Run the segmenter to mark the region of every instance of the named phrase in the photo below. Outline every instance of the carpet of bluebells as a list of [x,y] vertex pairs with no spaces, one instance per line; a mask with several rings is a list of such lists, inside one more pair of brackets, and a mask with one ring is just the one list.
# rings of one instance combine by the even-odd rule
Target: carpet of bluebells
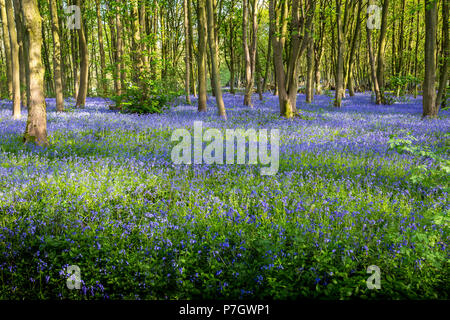
[[[388,141],[392,134],[402,137],[413,136],[418,139],[415,143],[448,152],[449,112],[443,111],[438,120],[421,121],[422,99],[413,99],[387,106],[375,106],[369,93],[346,98],[341,109],[331,107],[331,98],[325,95],[317,97],[313,104],[306,106],[304,95],[299,95],[298,105],[303,116],[293,120],[279,119],[278,98],[266,93],[261,101],[254,97],[255,108],[243,107],[243,96],[224,94],[229,119],[226,123],[218,118],[214,100],[210,98],[208,113],[198,114],[195,107],[180,102],[161,115],[134,115],[118,113],[109,109],[110,100],[90,98],[85,109],[74,109],[72,100],[66,103],[67,113],[56,114],[54,99],[47,100],[50,147],[44,148],[22,144],[26,113],[21,121],[12,120],[10,102],[0,100],[0,299],[287,299],[295,298],[378,299],[447,299],[450,293],[449,242],[449,224],[436,222],[436,216],[449,216],[448,192],[439,185],[432,187],[410,182],[411,170],[419,165],[433,166],[433,162],[389,149]],[[171,160],[171,134],[175,128],[191,129],[195,120],[202,120],[204,128],[280,129],[280,170],[276,176],[261,176],[258,165],[212,165],[174,166]],[[82,282],[79,290],[68,290],[66,268],[73,265],[80,266]],[[366,271],[373,264],[381,269],[381,290],[369,290],[366,281],[372,275]]]

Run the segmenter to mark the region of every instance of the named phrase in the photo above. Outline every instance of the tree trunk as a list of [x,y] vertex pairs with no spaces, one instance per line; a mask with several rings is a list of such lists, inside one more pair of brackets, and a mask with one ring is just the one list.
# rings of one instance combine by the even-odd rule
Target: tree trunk
[[[382,100],[378,82],[376,68],[374,55],[373,51],[372,40],[371,30],[368,25],[366,28],[367,34],[366,39],[367,37],[367,44],[369,57],[369,61],[371,70],[371,78],[374,91],[376,98],[376,104],[381,104]],[[367,19],[369,16],[369,14],[367,14]]]
[[268,43],[267,48],[268,46],[267,58],[265,64],[265,69],[264,78],[262,86],[262,91],[265,92],[267,91],[268,79],[269,78],[270,68],[272,65],[271,61],[273,61],[272,56],[272,34],[269,29]]
[[206,77],[206,62],[207,58],[206,37],[206,10],[204,0],[198,0],[198,14],[197,12],[198,19],[198,89],[199,93],[198,102],[198,112],[207,112],[207,100]]
[[323,56],[324,46],[323,46],[325,35],[326,20],[325,19],[323,1],[320,10],[320,19],[322,22],[319,28],[319,40],[314,42],[314,62],[315,84],[315,88],[317,96],[322,94],[322,87],[320,82],[321,80],[321,72],[320,68],[321,62]]
[[[257,33],[258,29],[257,16],[257,0],[244,0],[243,5],[243,44],[244,48],[245,68],[245,88],[244,105],[252,107],[252,95],[253,93],[256,56],[257,44]],[[249,15],[251,18],[251,28],[252,26],[251,35],[251,47],[249,46],[248,41],[248,21]],[[250,3],[252,7],[250,11],[249,9]]]
[[19,53],[19,46],[17,40],[17,36],[15,18],[14,16],[12,0],[6,0],[6,9],[11,50],[12,75],[13,97],[13,118],[17,120],[21,118],[21,101],[20,78]]
[[385,54],[386,41],[387,25],[387,21],[389,6],[389,0],[384,0],[382,11],[382,17],[380,34],[378,50],[378,56],[377,61],[378,59],[377,70],[377,79],[380,90],[382,104],[383,103],[384,105],[385,101]]
[[120,80],[118,83],[118,90],[117,94],[121,96],[124,92],[125,88],[125,78],[123,58],[123,32],[122,19],[119,13],[116,14],[117,36],[117,54],[116,71],[118,76]]
[[52,79],[53,78],[49,58],[49,53],[48,46],[46,38],[45,25],[46,24],[42,23],[42,31],[41,31],[43,39],[42,45],[43,53],[43,59],[45,71],[44,76],[44,84],[46,87],[46,93],[49,95],[53,95],[54,91]]
[[60,112],[64,111],[63,86],[62,84],[61,63],[61,49],[59,33],[59,25],[58,21],[56,0],[50,0],[50,11],[52,23],[53,47],[53,58],[54,78],[54,82],[56,97],[56,111]]
[[29,35],[30,47],[29,58],[30,80],[30,89],[32,93],[29,103],[29,109],[24,141],[34,143],[41,146],[48,146],[47,133],[47,126],[46,107],[44,93],[44,68],[42,64],[41,57],[42,32],[41,25],[42,19],[39,12],[37,0],[22,0],[23,11],[26,28]]
[[[272,37],[272,42],[274,57],[274,66],[278,91],[279,102],[280,106],[280,115],[287,118],[292,118],[294,115],[293,109],[290,103],[289,97],[287,92],[286,83],[286,76],[285,69],[283,63],[283,47],[284,39],[286,36],[285,29],[284,31],[282,27],[280,34]],[[283,5],[281,9],[275,7],[275,0],[270,0],[269,5],[270,24],[272,25],[272,30],[278,32],[277,26],[279,26],[280,22],[284,24],[285,19],[285,15],[278,12],[281,10],[285,12],[288,9]]]
[[229,64],[230,72],[230,92],[231,94],[235,94],[235,51],[234,38],[235,34],[234,27],[234,23],[233,18],[235,1],[231,0],[230,9],[231,10],[229,27],[230,31],[229,38],[230,60],[230,66]]
[[73,92],[75,100],[77,99],[79,90],[79,74],[78,69],[79,61],[79,52],[77,42],[77,32],[72,32],[71,35],[71,40],[72,60],[73,84],[74,92]]
[[[344,38],[344,34],[341,17],[341,0],[336,0],[336,14],[337,36],[337,60],[335,82],[336,82],[334,107],[341,107],[343,97],[345,96],[344,77],[344,56],[345,48],[344,50],[345,43]],[[347,8],[344,9],[347,10]]]
[[96,12],[97,16],[98,34],[99,51],[100,57],[100,67],[101,77],[100,81],[101,87],[101,95],[104,95],[103,96],[107,94],[107,82],[105,74],[106,67],[105,54],[103,40],[103,26],[101,14],[101,5],[100,0],[96,0]]
[[436,47],[437,25],[437,1],[432,1],[425,6],[425,27],[426,31],[425,38],[425,69],[423,89],[423,118],[437,118],[439,109],[438,110],[439,104],[436,103],[436,90],[435,86],[436,76]]
[[15,21],[16,21],[17,40],[19,47],[19,60],[20,78],[20,82],[21,100],[22,106],[27,106],[27,94],[26,90],[27,86],[25,65],[27,60],[25,55],[24,48],[24,34],[25,34],[23,26],[22,15],[22,11],[21,2],[18,0],[13,1]]
[[449,29],[449,5],[448,1],[443,0],[442,3],[442,11],[443,23],[442,30],[443,34],[442,55],[441,59],[443,60],[440,66],[440,72],[439,87],[437,96],[436,101],[438,111],[441,106],[443,107],[446,106],[447,94],[448,68],[448,61],[450,57]]
[[[81,26],[78,32],[79,38],[80,58],[81,56],[80,63],[80,82],[77,99],[76,107],[80,108],[84,108],[86,104],[86,99],[88,90],[89,70],[89,54],[87,45],[86,40],[84,19],[80,16],[81,22]],[[77,5],[81,8],[81,1],[77,0]]]
[[347,86],[349,90],[349,94],[350,96],[354,96],[353,75],[354,62],[355,53],[357,45],[361,30],[361,18],[362,4],[362,0],[358,2],[357,13],[357,18],[356,23],[355,30],[352,41],[351,46],[349,57],[348,69],[347,74]]
[[194,43],[194,36],[192,22],[191,4],[189,0],[187,3],[188,14],[188,18],[189,38],[190,39],[189,46],[190,67],[191,80],[191,84],[192,90],[194,97],[197,97],[197,91],[195,82],[194,61],[194,55],[193,51]]
[[133,17],[132,24],[132,33],[135,54],[134,75],[134,82],[138,85],[142,92],[142,97],[145,97],[147,93],[147,89],[146,82],[144,78],[144,61],[141,49],[141,33],[139,19],[138,0],[133,0],[131,1]]
[[7,89],[9,98],[12,99],[13,95],[13,91],[12,68],[11,43],[8,28],[8,22],[6,10],[5,5],[5,0],[0,0],[0,9],[2,25],[3,39],[4,46],[5,50],[6,66],[7,75],[6,73],[7,81]]
[[191,65],[190,48],[189,22],[188,7],[190,5],[187,0],[183,0],[184,16],[184,24],[185,46],[185,88],[186,102],[187,104],[191,104],[190,93],[190,76],[191,68],[190,63]]
[[257,87],[258,97],[259,95],[259,100],[262,101],[263,99],[262,91],[261,74],[261,68],[259,56],[259,50],[257,50],[256,53],[256,64],[255,75]]
[[306,103],[310,103],[313,102],[314,98],[314,44],[314,39],[310,36],[307,52],[307,74],[306,95]]
[[[417,10],[416,17],[417,17],[416,26],[416,37],[415,41],[416,41],[415,49],[415,53],[414,58],[415,56],[414,63],[414,75],[415,79],[417,79],[418,67],[418,51],[419,47],[420,21],[420,14],[419,10]],[[414,97],[416,100],[418,93],[418,83],[416,80],[414,87]],[[421,0],[417,0],[417,6],[419,6]]]
[[[291,20],[290,35],[291,36],[290,49],[288,54],[287,71],[285,69],[283,59],[283,50],[286,39],[287,29],[287,17],[288,7],[286,1],[280,1],[276,7],[275,0],[269,1],[269,12],[271,27],[274,33],[272,41],[274,56],[274,64],[279,100],[281,116],[288,118],[294,117],[297,113],[296,103],[297,99],[298,82],[297,71],[299,58],[307,47],[309,37],[311,36],[311,28],[313,21],[315,6],[315,0],[311,0],[307,1],[306,10],[302,8],[302,12],[306,14],[300,18],[299,12],[300,6],[299,0],[294,0],[292,4],[291,14],[292,14]],[[302,37],[302,30],[305,34]]]
[[[218,57],[216,42],[215,37],[215,29],[214,10],[213,6],[212,1],[207,1],[207,12],[209,45],[211,61],[211,69],[213,76],[213,85],[216,96],[216,100],[218,111],[219,116],[226,120],[227,118],[225,107],[222,95],[222,91],[220,83],[220,78],[219,74],[217,57]],[[200,0],[204,6],[204,0]]]

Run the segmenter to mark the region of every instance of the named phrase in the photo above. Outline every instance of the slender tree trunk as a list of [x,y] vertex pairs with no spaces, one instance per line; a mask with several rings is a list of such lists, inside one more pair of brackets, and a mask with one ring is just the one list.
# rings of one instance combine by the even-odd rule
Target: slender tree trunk
[[25,65],[27,60],[26,59],[24,51],[24,32],[22,15],[22,11],[21,2],[18,0],[13,1],[15,21],[16,21],[17,40],[19,47],[19,60],[20,78],[20,82],[21,100],[22,106],[27,106],[27,89],[26,91],[27,86]]
[[[244,48],[245,68],[245,88],[244,105],[252,107],[252,96],[254,88],[254,78],[256,57],[257,43],[257,32],[258,28],[257,17],[257,0],[243,0],[243,44]],[[249,15],[251,18],[251,28],[252,26],[251,35],[251,47],[249,46],[248,41],[248,21]],[[251,10],[248,9],[251,3]]]
[[50,0],[49,7],[50,5],[50,11],[52,22],[53,48],[53,58],[54,78],[54,82],[56,97],[56,111],[60,112],[64,111],[63,87],[62,83],[61,64],[61,49],[59,33],[59,25],[58,21],[56,0]]
[[105,54],[104,48],[103,33],[103,26],[101,14],[101,2],[100,0],[96,0],[97,26],[98,24],[98,39],[99,47],[100,61],[101,83],[101,87],[102,93],[101,91],[102,96],[107,94],[107,80],[105,74],[106,67]]
[[[213,6],[212,1],[207,1],[206,11],[207,11],[209,45],[211,60],[211,70],[213,75],[213,85],[216,96],[216,100],[218,111],[219,116],[226,120],[227,118],[225,107],[222,95],[222,91],[220,83],[220,78],[219,74],[217,57],[218,57],[215,35],[215,29],[214,10]],[[201,3],[205,0],[200,0]]]
[[[285,69],[283,63],[283,45],[286,34],[282,27],[280,34],[272,37],[272,41],[274,56],[274,66],[278,91],[279,102],[280,106],[280,115],[287,118],[292,118],[294,114],[289,98],[287,91],[286,84],[286,76]],[[270,22],[271,23],[273,32],[278,31],[278,27],[280,23],[284,23],[284,15],[279,13],[280,9],[275,7],[275,0],[270,0],[269,4],[269,8]],[[283,6],[284,11],[288,9]]]
[[401,13],[400,30],[400,35],[398,41],[398,57],[396,65],[396,70],[395,70],[397,75],[401,75],[402,68],[405,66],[403,66],[404,62],[403,60],[404,50],[404,33],[405,29],[404,22],[405,18],[406,0],[402,0],[402,9]]
[[[216,97],[215,88],[213,84],[216,80],[214,79],[215,75],[212,71],[212,65],[211,52],[209,49],[209,43],[208,34],[206,34],[207,38],[206,44],[207,46],[207,71],[209,72],[210,80],[212,95],[214,97]],[[207,17],[206,18],[207,20]]]
[[195,81],[194,60],[194,49],[193,51],[194,43],[194,36],[192,22],[191,4],[190,1],[187,1],[188,16],[188,20],[189,38],[190,39],[189,44],[190,69],[191,79],[190,84],[191,82],[192,92],[195,98],[196,96],[197,98],[197,91]]
[[352,41],[351,46],[349,57],[348,71],[347,76],[348,81],[347,82],[347,86],[349,90],[349,94],[350,96],[354,96],[355,95],[354,91],[353,80],[353,70],[355,62],[354,58],[359,36],[360,36],[361,28],[361,18],[362,4],[362,0],[358,1],[357,14],[357,18],[356,23],[355,30]]
[[[367,25],[366,29],[367,33],[366,39],[367,37],[367,44],[368,50],[369,60],[371,71],[371,78],[374,91],[376,98],[376,104],[381,104],[382,100],[378,82],[376,68],[374,55],[372,41],[371,29]],[[367,13],[367,18],[369,18],[369,16]]]
[[[81,26],[78,32],[79,38],[80,58],[81,56],[80,63],[80,82],[77,99],[76,107],[80,108],[84,108],[86,104],[86,99],[88,91],[89,69],[89,54],[86,40],[84,19],[81,16]],[[77,0],[77,5],[81,8],[81,1]]]
[[423,89],[423,118],[437,118],[439,109],[438,110],[439,104],[436,103],[436,90],[435,86],[436,76],[436,47],[437,25],[437,4],[437,1],[427,2],[425,9],[425,26],[426,30],[425,41],[425,69]]
[[[418,67],[418,54],[419,44],[420,18],[420,14],[419,10],[417,10],[416,17],[417,18],[416,25],[416,38],[415,53],[414,58],[415,56],[414,63],[414,75],[415,79],[417,79]],[[416,100],[418,93],[418,84],[416,80],[414,87],[414,97]],[[417,0],[417,5],[419,6],[421,0]]]
[[189,16],[188,7],[189,5],[188,0],[183,0],[184,16],[184,24],[185,46],[185,86],[186,102],[187,104],[191,104],[190,93],[190,76],[191,68],[190,63],[191,65],[190,48],[189,23]]
[[235,35],[233,17],[234,11],[234,7],[235,1],[231,0],[231,9],[230,9],[232,13],[230,16],[230,36],[229,34],[230,40],[229,44],[230,48],[230,92],[231,94],[235,94],[235,58],[234,37]]
[[138,6],[138,0],[131,0],[133,18],[132,23],[132,32],[134,52],[135,59],[134,70],[134,79],[135,83],[139,86],[142,91],[144,98],[147,92],[146,83],[144,77],[144,63],[142,53],[140,50],[141,48],[141,39],[140,24],[138,19],[139,15]]
[[269,1],[269,12],[271,27],[275,35],[272,40],[274,55],[274,61],[276,78],[280,107],[280,115],[287,118],[293,118],[297,113],[296,103],[297,99],[298,83],[298,78],[297,74],[299,58],[306,49],[309,38],[312,36],[311,29],[313,21],[315,8],[315,0],[309,0],[306,4],[306,9],[302,8],[302,16],[300,19],[300,0],[294,0],[292,4],[290,33],[291,38],[290,45],[290,49],[288,54],[287,71],[285,71],[283,59],[283,49],[286,41],[287,27],[287,15],[288,7],[286,1],[280,2],[276,7],[274,0]]
[[320,82],[321,80],[321,71],[320,67],[324,49],[323,42],[324,44],[325,32],[326,22],[324,12],[324,4],[325,3],[321,2],[320,15],[320,20],[322,21],[319,28],[319,40],[314,42],[314,60],[315,86],[316,94],[321,96],[322,92],[322,87]]
[[261,66],[259,56],[259,50],[257,50],[256,53],[256,68],[255,72],[256,72],[255,76],[256,78],[257,90],[260,102],[261,101],[263,100],[262,90],[261,75]]
[[307,74],[306,95],[306,103],[310,103],[313,102],[314,98],[314,44],[314,39],[310,36],[307,52]]
[[384,0],[383,4],[382,13],[382,17],[380,35],[378,49],[378,59],[377,57],[378,62],[377,67],[377,79],[380,90],[382,104],[386,103],[385,102],[385,55],[386,41],[387,25],[387,21],[389,6],[389,0]]
[[442,62],[440,66],[440,72],[439,87],[436,102],[438,110],[442,105],[442,107],[446,106],[447,94],[448,68],[448,64],[450,57],[449,27],[449,5],[448,1],[443,0],[442,3],[442,15],[443,19],[442,32],[443,36],[442,53]]
[[13,98],[13,118],[17,120],[21,118],[21,101],[20,78],[19,53],[19,46],[17,40],[17,36],[15,18],[14,16],[12,0],[6,0],[6,9],[11,50],[12,72]]
[[29,109],[24,141],[36,144],[42,146],[48,145],[47,132],[47,125],[46,108],[44,92],[44,68],[41,59],[41,52],[42,34],[41,23],[42,19],[39,12],[37,0],[22,0],[23,11],[26,28],[28,30],[30,45],[29,59],[30,77],[30,89],[32,93],[29,103]]
[[262,91],[265,92],[267,91],[268,80],[270,71],[270,68],[272,65],[271,61],[273,61],[272,56],[272,38],[273,36],[271,32],[269,31],[267,50],[268,50],[267,54],[267,58],[265,64],[265,69],[264,78],[262,86]]
[[199,92],[198,103],[198,112],[206,112],[207,108],[207,100],[206,77],[206,67],[207,55],[206,32],[207,34],[206,25],[206,10],[204,0],[198,0],[198,10],[197,14],[198,18],[198,88]]
[[336,13],[337,35],[337,52],[336,79],[336,86],[334,106],[337,107],[341,107],[343,97],[345,96],[344,77],[344,54],[345,50],[344,47],[345,43],[344,38],[344,34],[341,17],[341,0],[336,0]]
[[123,32],[122,19],[119,12],[116,15],[116,23],[117,29],[116,27],[117,35],[117,54],[116,71],[118,76],[120,80],[118,83],[118,90],[117,94],[121,96],[124,92],[125,88],[125,77],[123,57]]
[[52,79],[53,78],[49,59],[49,55],[48,44],[46,38],[45,25],[46,24],[42,23],[42,31],[41,31],[43,39],[42,46],[43,44],[43,59],[45,71],[44,78],[44,84],[46,87],[46,93],[50,95],[53,95],[54,91]]
[[7,78],[7,89],[9,98],[12,99],[13,95],[13,91],[12,68],[11,43],[8,28],[8,22],[6,10],[5,5],[5,0],[0,0],[0,9],[2,25],[3,40],[5,51]]
[[71,35],[71,39],[72,61],[73,83],[74,93],[73,91],[75,100],[77,99],[79,90],[79,80],[80,78],[78,68],[80,60],[79,57],[79,52],[77,43],[78,41],[77,32],[72,32]]
[[141,39],[140,48],[140,53],[142,62],[142,66],[145,77],[146,79],[149,70],[148,65],[149,64],[147,46],[145,39],[147,36],[146,24],[147,16],[146,18],[147,14],[146,15],[147,9],[147,5],[146,0],[140,0],[138,7],[139,14],[140,34]]

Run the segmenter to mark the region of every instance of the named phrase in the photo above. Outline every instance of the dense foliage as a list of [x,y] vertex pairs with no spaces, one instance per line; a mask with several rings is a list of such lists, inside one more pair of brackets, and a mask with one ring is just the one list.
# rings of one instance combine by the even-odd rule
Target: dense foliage
[[147,81],[146,89],[144,90],[137,86],[131,85],[125,89],[125,93],[119,96],[113,97],[113,101],[115,102],[113,109],[117,109],[124,113],[147,114],[161,113],[169,107],[171,102],[181,93],[169,89],[159,82],[148,80]]
[[[278,119],[277,97],[268,94],[251,109],[242,106],[242,97],[226,94],[224,98],[229,110],[229,122],[217,122],[211,98],[208,113],[196,113],[194,106],[180,105],[160,115],[119,114],[107,109],[109,102],[101,99],[88,99],[87,109],[70,109],[65,113],[55,113],[54,100],[48,100],[50,147],[44,148],[18,143],[26,123],[9,119],[11,104],[5,102],[0,114],[0,299],[19,299],[97,299],[286,298],[389,298],[444,299],[449,297],[449,224],[448,179],[442,179],[436,184],[411,179],[420,166],[434,172],[449,160],[448,133],[450,126],[448,112],[442,112],[441,119],[420,122],[421,98],[389,106],[374,107],[366,93],[345,100],[342,109],[329,108],[330,97],[319,96],[314,104],[300,106],[307,117],[287,121]],[[173,166],[170,157],[170,135],[174,128],[191,127],[194,120],[202,120],[205,127],[234,128],[281,128],[280,172],[275,177],[261,177],[257,166]],[[67,290],[64,272],[67,265],[77,265],[81,268],[82,290]],[[375,264],[381,268],[381,290],[368,290],[366,268]]]

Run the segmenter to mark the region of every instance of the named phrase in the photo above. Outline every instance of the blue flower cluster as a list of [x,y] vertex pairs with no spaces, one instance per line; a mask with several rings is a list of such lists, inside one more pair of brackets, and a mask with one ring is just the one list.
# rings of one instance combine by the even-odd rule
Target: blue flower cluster
[[[449,112],[443,112],[439,120],[421,121],[421,98],[389,106],[377,106],[371,103],[369,94],[361,94],[345,99],[340,109],[330,107],[330,97],[318,96],[313,104],[305,104],[302,94],[298,100],[301,117],[289,120],[279,118],[278,97],[267,94],[251,109],[242,105],[243,96],[224,94],[229,119],[226,123],[217,117],[213,98],[208,99],[209,112],[198,113],[194,105],[177,105],[161,115],[144,115],[122,114],[109,110],[110,101],[98,98],[87,99],[87,109],[76,110],[67,102],[67,113],[56,113],[54,100],[48,99],[48,126],[50,146],[45,148],[22,144],[21,136],[25,128],[25,120],[12,121],[10,102],[0,100],[0,299],[90,299],[295,298],[299,297],[346,298],[355,296],[365,298],[449,298],[449,204],[447,192],[439,186],[432,187],[412,183],[408,176],[417,165],[434,166],[433,161],[420,159],[388,149],[390,135],[417,137],[418,143],[449,156],[447,134],[450,130]],[[194,121],[202,121],[204,128],[280,129],[280,170],[276,176],[261,176],[257,167],[244,165],[174,165],[171,160],[171,132],[178,128],[192,129]],[[382,272],[382,290],[369,290],[366,285],[367,269],[371,265],[378,265]],[[77,264],[81,271],[81,290],[68,290],[66,267]]]

